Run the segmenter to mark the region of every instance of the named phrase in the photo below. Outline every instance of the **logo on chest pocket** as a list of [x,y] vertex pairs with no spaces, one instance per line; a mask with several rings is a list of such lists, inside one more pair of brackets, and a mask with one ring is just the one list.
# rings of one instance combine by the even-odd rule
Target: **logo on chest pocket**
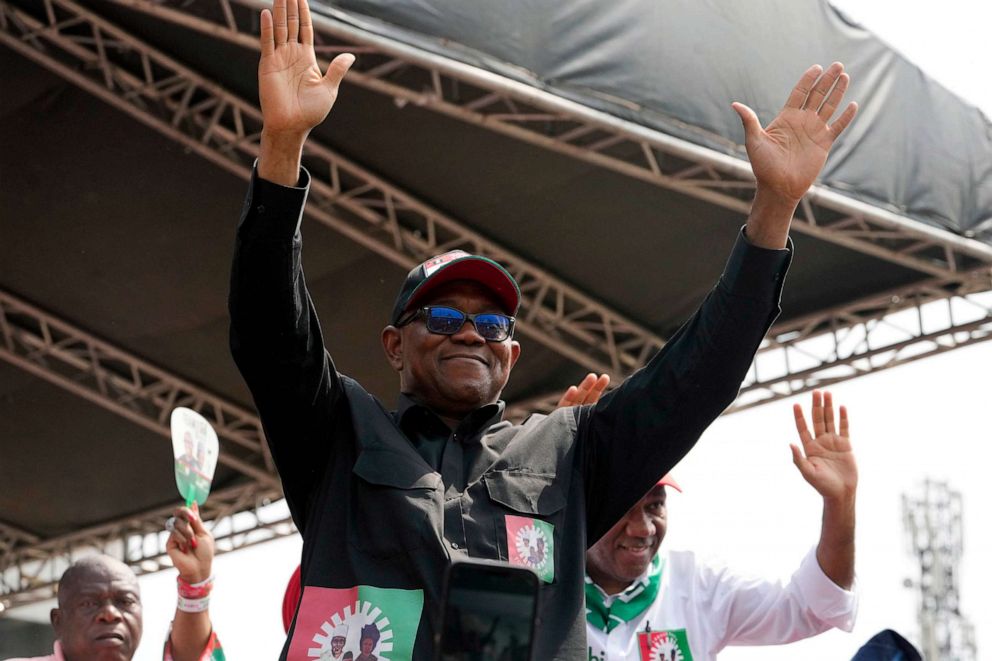
[[543,582],[553,583],[555,573],[554,556],[554,525],[547,522],[522,516],[506,515],[505,520],[509,561],[512,564],[529,568],[535,571]]
[[684,629],[665,631],[645,631],[637,633],[641,661],[692,661],[692,655],[688,643],[686,633]]

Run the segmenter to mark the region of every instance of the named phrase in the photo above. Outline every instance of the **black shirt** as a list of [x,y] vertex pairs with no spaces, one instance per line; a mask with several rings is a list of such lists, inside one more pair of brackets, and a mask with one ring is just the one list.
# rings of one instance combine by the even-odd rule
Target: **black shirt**
[[353,632],[375,622],[383,634],[377,654],[393,659],[430,659],[438,620],[444,572],[452,560],[464,556],[533,564],[544,579],[535,645],[535,659],[583,659],[586,655],[583,588],[585,551],[687,453],[706,427],[733,401],[761,339],[778,312],[778,302],[791,251],[760,249],[739,238],[720,280],[699,309],[650,362],[596,404],[532,416],[521,427],[502,420],[503,403],[481,407],[451,432],[433,413],[401,395],[397,412],[389,412],[355,381],[337,372],[325,346],[301,269],[299,228],[310,175],[301,173],[301,188],[284,187],[253,177],[238,232],[230,299],[232,352],[255,400],[291,511],[304,539],[302,566],[303,596],[281,658],[302,659],[329,643],[330,632],[343,625]]

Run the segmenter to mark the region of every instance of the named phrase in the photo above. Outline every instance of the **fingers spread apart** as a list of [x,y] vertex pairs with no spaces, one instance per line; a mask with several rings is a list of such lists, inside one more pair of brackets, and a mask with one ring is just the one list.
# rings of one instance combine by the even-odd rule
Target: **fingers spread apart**
[[793,89],[790,94],[785,105],[786,108],[802,109],[815,83],[819,77],[823,68],[819,65],[813,65],[805,72]]
[[334,58],[329,65],[326,73],[324,79],[335,88],[339,86],[345,75],[354,63],[356,58],[352,53],[342,53]]
[[840,76],[843,74],[844,68],[842,64],[838,62],[834,62],[817,79],[813,85],[802,107],[807,110],[819,111],[828,95],[835,86]]
[[[850,84],[850,76],[844,72],[844,65],[839,62],[833,62],[825,72],[819,65],[812,65],[803,75],[792,91],[786,103],[786,108],[810,110],[815,111],[822,121],[828,122],[841,104]],[[852,101],[844,109],[841,114],[828,128],[834,140],[843,132],[853,119],[857,112],[858,105]]]
[[802,408],[800,404],[793,404],[793,410],[797,432],[804,447],[813,440],[809,431]]
[[858,106],[857,102],[850,102],[837,120],[827,127],[835,140],[848,126],[857,114]]

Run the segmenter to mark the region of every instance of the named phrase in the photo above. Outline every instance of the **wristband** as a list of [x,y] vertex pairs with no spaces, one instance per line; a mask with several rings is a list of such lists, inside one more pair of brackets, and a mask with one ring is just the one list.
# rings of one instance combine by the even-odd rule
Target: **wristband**
[[189,583],[180,577],[177,577],[177,587],[179,596],[186,599],[196,600],[208,597],[212,591],[214,576],[211,576],[203,581],[196,583]]
[[207,611],[210,601],[209,597],[205,597],[197,599],[189,599],[179,596],[177,606],[178,610],[189,613],[201,613]]

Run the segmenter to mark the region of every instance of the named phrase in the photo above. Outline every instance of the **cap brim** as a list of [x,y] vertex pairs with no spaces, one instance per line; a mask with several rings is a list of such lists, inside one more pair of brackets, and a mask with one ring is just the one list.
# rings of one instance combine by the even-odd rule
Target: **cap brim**
[[406,310],[414,309],[424,302],[439,286],[456,281],[470,281],[478,283],[494,295],[504,312],[512,316],[516,315],[519,305],[520,292],[516,282],[509,273],[495,262],[486,258],[472,255],[452,261],[442,266],[417,287],[406,306]]

